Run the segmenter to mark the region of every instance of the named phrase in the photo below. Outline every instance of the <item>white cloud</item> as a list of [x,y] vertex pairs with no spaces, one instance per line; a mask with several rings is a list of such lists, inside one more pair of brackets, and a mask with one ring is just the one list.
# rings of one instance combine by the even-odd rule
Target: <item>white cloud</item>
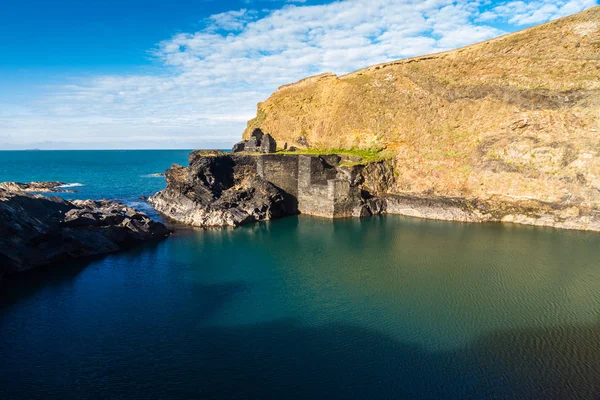
[[536,24],[552,20],[578,12],[597,5],[597,0],[538,0],[534,1],[511,1],[500,5],[494,8],[483,17],[489,20],[500,18],[507,19],[510,24],[514,24],[518,26]]
[[461,0],[346,0],[318,6],[288,5],[275,11],[235,10],[208,17],[205,30],[178,34],[158,44],[152,52],[163,68],[160,74],[112,75],[74,80],[71,84],[45,90],[45,95],[25,111],[21,105],[18,113],[0,112],[0,142],[14,146],[36,147],[34,143],[76,143],[80,147],[122,146],[126,147],[227,146],[238,140],[247,120],[254,115],[257,102],[263,100],[279,86],[310,75],[328,71],[341,74],[376,63],[455,48],[496,36],[504,32],[485,23],[489,21],[502,21],[517,25],[542,22],[595,5],[594,0],[549,1],[545,0],[509,1],[482,13],[484,2]]

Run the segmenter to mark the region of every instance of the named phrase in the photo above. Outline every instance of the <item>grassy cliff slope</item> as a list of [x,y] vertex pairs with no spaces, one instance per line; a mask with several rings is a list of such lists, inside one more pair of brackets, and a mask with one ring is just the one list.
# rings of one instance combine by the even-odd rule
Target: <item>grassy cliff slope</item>
[[280,146],[285,143],[302,148],[335,149],[357,149],[382,152],[395,158],[397,179],[391,192],[395,193],[482,199],[500,199],[507,202],[536,201],[561,205],[562,212],[578,213],[582,210],[600,210],[600,6],[581,13],[519,32],[453,51],[373,66],[341,77],[331,74],[316,76],[282,87],[267,100],[258,105],[257,117],[249,122],[244,138],[256,127],[274,136]]

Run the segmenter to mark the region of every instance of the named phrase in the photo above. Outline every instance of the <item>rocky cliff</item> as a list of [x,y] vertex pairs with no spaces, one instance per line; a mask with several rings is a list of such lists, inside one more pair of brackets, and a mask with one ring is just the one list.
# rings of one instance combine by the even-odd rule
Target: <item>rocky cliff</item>
[[303,149],[367,149],[392,159],[395,165],[395,180],[385,195],[389,197],[388,212],[445,219],[480,221],[498,220],[568,228],[600,230],[600,6],[579,14],[454,51],[373,66],[341,77],[325,74],[282,87],[258,107],[257,117],[250,121],[243,136],[246,140],[257,127],[274,138],[282,148],[285,144]]
[[0,276],[25,270],[69,259],[96,255],[114,252],[147,241],[163,239],[171,233],[163,224],[154,221],[142,213],[119,203],[105,200],[99,201],[67,201],[57,197],[47,197],[27,194],[21,191],[8,191],[0,188]]
[[195,151],[190,154],[188,167],[175,165],[166,172],[167,188],[148,199],[155,209],[176,222],[199,227],[222,226],[237,226],[251,222],[268,220],[298,213],[294,203],[289,201],[288,194],[271,183],[257,175],[256,157],[244,154],[231,155],[220,151]]

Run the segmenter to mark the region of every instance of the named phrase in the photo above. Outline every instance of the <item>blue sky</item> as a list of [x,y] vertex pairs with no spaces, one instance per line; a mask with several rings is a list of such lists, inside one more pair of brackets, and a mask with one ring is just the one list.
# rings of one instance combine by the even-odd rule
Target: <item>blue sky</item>
[[126,0],[4,0],[0,8],[0,149],[44,148],[171,148],[228,147],[239,138],[247,120],[254,115],[257,102],[266,99],[278,86],[321,72],[345,73],[376,63],[455,48],[581,11],[597,4],[597,0],[527,0],[517,1],[385,0],[297,1],[273,0]]

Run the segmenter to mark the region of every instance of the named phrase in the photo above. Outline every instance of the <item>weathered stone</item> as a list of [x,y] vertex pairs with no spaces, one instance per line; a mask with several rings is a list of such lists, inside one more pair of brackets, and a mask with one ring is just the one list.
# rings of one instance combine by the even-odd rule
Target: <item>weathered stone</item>
[[286,193],[266,180],[257,175],[257,157],[241,154],[229,154],[221,152],[209,155],[202,152],[195,152],[190,157],[190,167],[173,166],[166,174],[167,180],[167,188],[151,197],[149,201],[156,209],[170,218],[178,222],[200,227],[217,226],[238,226],[250,222],[268,220],[298,213],[293,203],[286,202]]
[[264,135],[263,131],[259,128],[255,128],[252,132],[250,136],[252,137],[250,138],[255,138],[257,143],[261,144],[260,143],[262,140]]
[[263,153],[275,153],[277,148],[276,142],[274,138],[269,134],[266,134],[262,139],[260,147],[260,152]]
[[245,143],[246,142],[242,141],[235,144],[234,145],[232,149],[232,153],[236,153],[241,152],[245,150]]
[[248,152],[275,153],[277,148],[276,142],[272,136],[268,134],[266,136],[261,129],[257,128],[251,133],[249,140],[238,142],[233,146],[232,153],[237,153],[245,151]]
[[142,213],[119,203],[105,200],[97,201],[67,201],[61,198],[27,194],[21,191],[11,192],[0,189],[0,254],[0,275],[13,273],[71,258],[91,256],[120,250],[147,241],[165,238],[171,232],[162,224],[154,221]]
[[13,192],[43,193],[53,192],[58,193],[75,193],[76,191],[71,189],[67,189],[64,182],[54,181],[47,182],[31,182],[27,183],[13,182],[0,182],[0,189],[2,189]]
[[250,152],[259,152],[260,150],[260,142],[256,137],[252,137],[247,141],[245,143],[245,151]]

